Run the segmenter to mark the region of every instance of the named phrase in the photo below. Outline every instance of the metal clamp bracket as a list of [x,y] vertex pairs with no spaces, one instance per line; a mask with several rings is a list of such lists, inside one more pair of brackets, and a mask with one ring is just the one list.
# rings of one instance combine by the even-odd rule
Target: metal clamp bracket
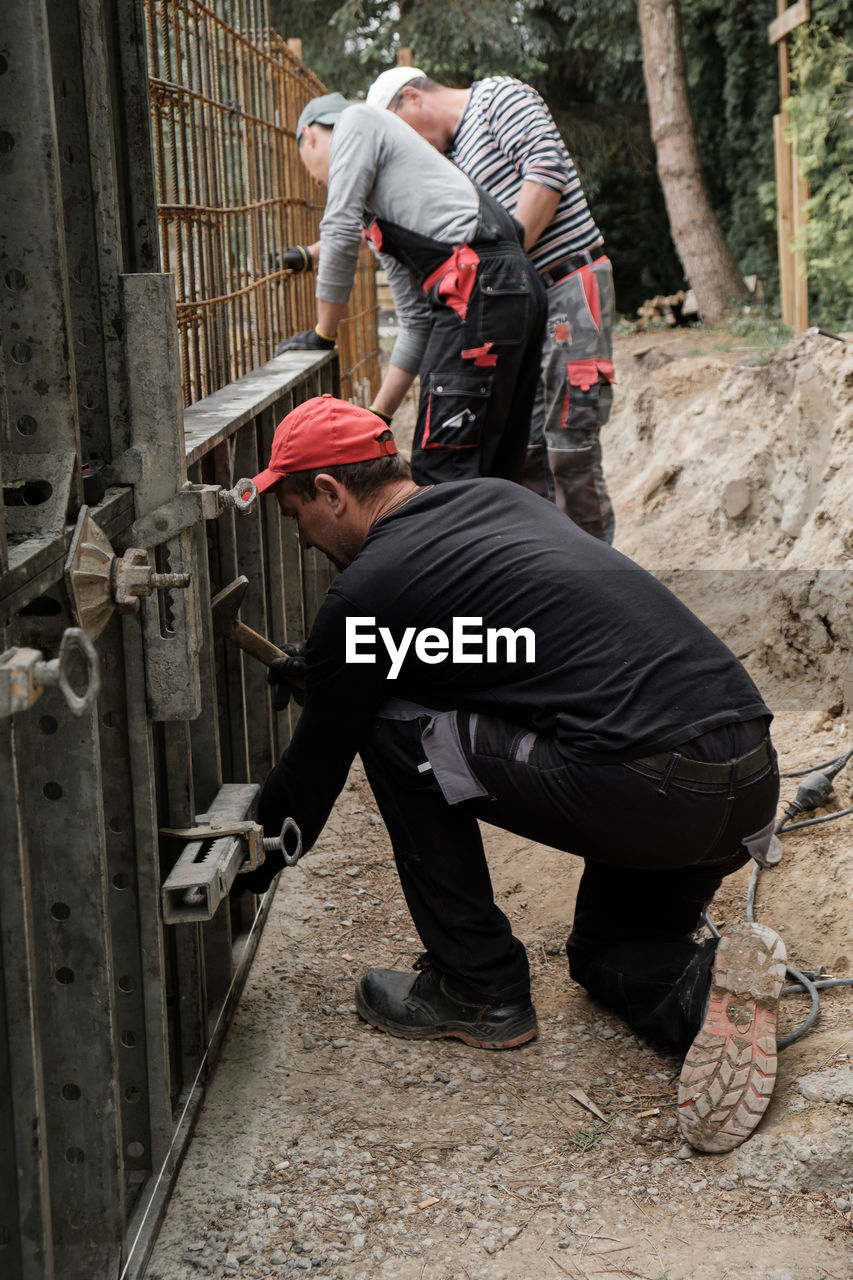
[[232,490],[220,490],[219,498],[223,509],[232,508],[241,514],[248,512],[252,507],[258,495],[258,491],[253,479],[243,478],[238,480]]
[[81,508],[65,565],[65,580],[74,617],[92,641],[96,639],[116,608],[121,613],[135,613],[140,611],[140,598],[159,590],[170,590],[187,587],[192,579],[189,573],[158,573],[149,565],[147,549],[129,546],[121,556],[116,555],[109,540],[91,516],[88,506]]
[[[300,829],[294,819],[286,816],[279,837],[265,837],[263,841],[263,848],[265,852],[269,852],[280,849],[286,866],[294,866],[299,860],[303,853],[303,843]],[[287,846],[287,837],[292,833],[296,839],[293,850],[289,852]]]
[[260,788],[255,784],[223,784],[207,814],[198,815],[196,826],[185,828],[161,828],[161,834],[188,842],[161,888],[163,917],[166,924],[210,920],[230,890],[239,871],[254,869],[264,860],[263,828],[247,815],[255,808]]
[[[85,632],[78,628],[68,628],[63,633],[58,658],[46,662],[41,651],[27,648],[13,648],[0,655],[0,718],[32,707],[46,687],[58,686],[72,714],[80,718],[90,709],[100,690],[100,672],[97,654]],[[86,673],[86,686],[83,694],[78,694],[71,683],[70,672],[76,654],[83,660]]]
[[233,489],[225,490],[215,485],[187,484],[167,502],[136,522],[131,529],[130,541],[142,547],[153,547],[169,540],[201,521],[218,518],[225,510],[234,509],[243,515],[251,509],[257,497],[257,489],[252,479],[239,479]]
[[121,614],[139,612],[141,596],[150,596],[154,591],[189,587],[191,579],[190,573],[158,573],[148,564],[148,554],[146,549],[130,546],[121,557],[114,557],[110,567],[110,588],[116,607]]

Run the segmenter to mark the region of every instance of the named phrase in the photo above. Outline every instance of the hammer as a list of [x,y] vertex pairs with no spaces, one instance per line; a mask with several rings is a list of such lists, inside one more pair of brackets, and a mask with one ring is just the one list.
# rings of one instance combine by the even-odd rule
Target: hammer
[[[287,656],[283,651],[264,637],[241,622],[237,616],[249,584],[246,576],[240,576],[216,595],[211,603],[214,634],[224,636],[269,667],[273,660]],[[300,688],[306,687],[303,679],[293,678],[288,682]]]

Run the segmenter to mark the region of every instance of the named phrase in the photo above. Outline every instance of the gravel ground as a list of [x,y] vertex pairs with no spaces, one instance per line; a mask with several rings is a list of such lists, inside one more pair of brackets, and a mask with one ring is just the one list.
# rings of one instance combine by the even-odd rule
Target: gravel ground
[[[327,830],[312,856],[282,877],[250,979],[207,1096],[148,1274],[149,1280],[187,1280],[194,1276],[287,1277],[307,1272],[337,1280],[535,1280],[543,1276],[636,1276],[666,1280],[804,1280],[851,1277],[851,1165],[845,1161],[819,1189],[810,1188],[808,1159],[797,1180],[758,1185],[763,1171],[775,1168],[772,1151],[758,1165],[758,1181],[740,1173],[736,1156],[708,1157],[691,1152],[678,1137],[673,1105],[679,1059],[634,1037],[569,981],[563,948],[565,906],[577,882],[574,860],[486,829],[497,892],[530,950],[541,1038],[518,1051],[494,1055],[449,1042],[409,1043],[381,1035],[358,1020],[351,995],[359,974],[373,962],[405,968],[419,951],[397,885],[389,848],[358,765]],[[819,1030],[787,1052],[768,1129],[780,1135],[805,1118],[808,1132],[848,1122],[853,1094],[848,1002],[837,992]],[[839,1071],[848,1102],[807,1101],[795,1084],[808,1072]]]

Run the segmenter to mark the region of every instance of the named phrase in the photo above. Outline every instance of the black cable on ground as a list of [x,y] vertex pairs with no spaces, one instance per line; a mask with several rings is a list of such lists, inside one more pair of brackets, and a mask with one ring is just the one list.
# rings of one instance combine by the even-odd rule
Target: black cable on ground
[[[816,809],[831,795],[835,778],[850,760],[853,756],[853,749],[833,760],[807,772],[805,779],[800,785],[793,801],[788,805],[782,818],[774,829],[778,836],[784,827],[798,814]],[[812,819],[813,822],[829,820],[842,814],[836,813],[821,819]],[[800,776],[800,770],[797,773],[789,776]]]
[[[794,823],[786,823],[781,829],[781,833],[785,833],[805,827],[808,827],[839,818],[853,813],[853,806],[818,817],[801,821]],[[780,834],[780,828],[777,828],[776,834]]]

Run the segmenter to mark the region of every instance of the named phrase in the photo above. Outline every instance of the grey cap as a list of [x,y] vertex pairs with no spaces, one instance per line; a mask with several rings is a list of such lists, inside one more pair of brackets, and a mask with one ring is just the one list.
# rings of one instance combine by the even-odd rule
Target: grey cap
[[339,93],[331,93],[314,98],[307,103],[300,114],[296,129],[297,140],[301,137],[303,127],[314,124],[333,125],[341,113],[350,106],[349,100]]

